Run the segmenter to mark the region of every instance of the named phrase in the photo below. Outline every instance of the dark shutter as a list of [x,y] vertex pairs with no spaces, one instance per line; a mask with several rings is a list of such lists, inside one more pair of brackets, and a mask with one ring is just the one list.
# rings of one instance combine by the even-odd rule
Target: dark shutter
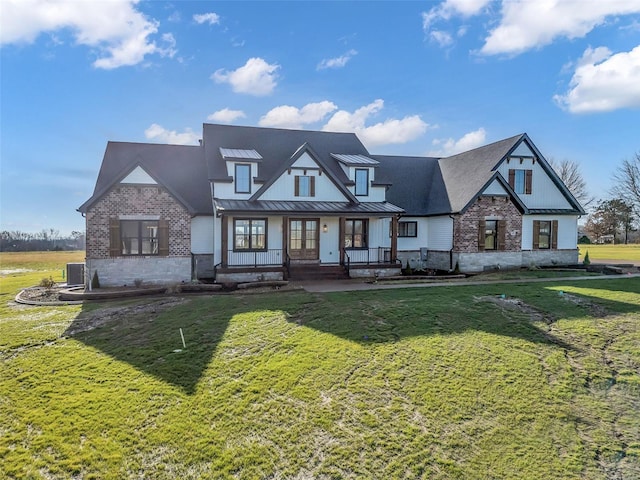
[[168,256],[169,252],[169,224],[167,220],[160,219],[158,227],[158,252],[159,256]]
[[497,240],[498,244],[497,246],[497,250],[506,250],[506,220],[499,220],[497,223]]
[[531,194],[532,192],[532,170],[526,170],[525,183],[525,194]]
[[299,195],[300,185],[299,187],[300,181],[300,177],[296,175],[295,177],[294,188],[294,196],[298,197]]
[[533,224],[533,249],[535,250],[539,249],[540,224],[540,221],[534,219]]
[[557,239],[558,221],[553,219],[551,229],[551,249],[557,249]]
[[310,179],[310,195],[311,197],[315,197],[315,176],[311,176]]
[[509,184],[512,189],[515,189],[515,169],[509,169],[508,174],[508,180]]
[[478,251],[480,252],[485,250],[485,234],[486,224],[485,220],[480,220],[478,223]]
[[109,256],[114,257],[121,255],[120,227],[119,219],[114,217],[109,219],[109,237],[110,241],[109,250]]

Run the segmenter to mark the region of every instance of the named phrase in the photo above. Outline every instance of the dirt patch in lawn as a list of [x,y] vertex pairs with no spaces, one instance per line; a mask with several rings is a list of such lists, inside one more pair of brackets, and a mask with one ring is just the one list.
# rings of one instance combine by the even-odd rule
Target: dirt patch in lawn
[[476,301],[481,301],[493,303],[505,310],[521,312],[528,315],[532,321],[542,321],[548,324],[552,323],[556,320],[554,316],[546,312],[543,312],[517,298],[498,296],[485,296],[481,297],[474,297]]
[[65,336],[72,336],[82,332],[88,331],[114,323],[130,319],[137,316],[143,316],[148,317],[148,321],[152,321],[163,311],[185,303],[190,300],[180,297],[167,297],[158,299],[142,304],[126,305],[104,308],[89,312],[84,312],[79,315],[67,329],[64,333]]

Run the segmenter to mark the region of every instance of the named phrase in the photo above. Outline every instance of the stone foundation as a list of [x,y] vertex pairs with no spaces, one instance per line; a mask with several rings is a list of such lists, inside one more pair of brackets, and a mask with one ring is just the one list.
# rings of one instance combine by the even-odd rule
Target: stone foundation
[[141,280],[143,285],[169,285],[179,283],[186,283],[191,281],[191,256],[179,257],[117,257],[105,259],[86,259],[86,277],[87,285],[90,285],[94,272],[98,272],[100,287],[125,286],[135,285],[136,280]]
[[349,269],[349,274],[350,278],[375,278],[376,276],[379,278],[401,275],[401,269],[400,265],[392,267],[377,268],[370,265],[361,267],[352,265]]
[[538,250],[522,251],[522,267],[537,266],[571,265],[578,264],[579,253],[577,249],[569,249],[565,250]]
[[235,272],[227,270],[223,272],[218,272],[216,275],[216,283],[220,284],[233,283],[242,283],[262,281],[280,281],[284,280],[284,275],[281,269],[277,271],[241,271]]
[[494,252],[466,253],[458,253],[454,252],[453,257],[454,265],[458,261],[460,271],[464,273],[476,273],[488,270],[507,269],[514,269],[522,267],[522,252],[511,252],[498,251]]

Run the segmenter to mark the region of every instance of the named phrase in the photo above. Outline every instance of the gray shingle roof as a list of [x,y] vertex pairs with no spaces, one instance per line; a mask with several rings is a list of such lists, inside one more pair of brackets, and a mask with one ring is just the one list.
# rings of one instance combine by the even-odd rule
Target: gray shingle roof
[[369,156],[368,152],[355,134],[301,130],[294,130],[226,125],[204,124],[203,141],[209,177],[212,180],[229,180],[226,168],[226,163],[221,157],[219,148],[250,150],[255,150],[263,157],[258,169],[258,180],[264,182],[270,180],[277,172],[283,163],[288,161],[297,150],[304,144],[308,144],[323,162],[337,180],[345,184],[349,181],[346,175],[331,153]]
[[202,148],[198,146],[191,146],[122,142],[108,142],[93,194],[90,199],[77,209],[81,212],[86,212],[89,207],[125,177],[138,165],[142,168],[180,201],[191,214],[212,215],[213,210],[206,168],[203,158]]
[[494,171],[500,163],[516,145],[524,135],[522,134],[446,158],[442,158],[438,162],[450,204],[451,212],[462,212],[467,206],[491,179],[494,175]]

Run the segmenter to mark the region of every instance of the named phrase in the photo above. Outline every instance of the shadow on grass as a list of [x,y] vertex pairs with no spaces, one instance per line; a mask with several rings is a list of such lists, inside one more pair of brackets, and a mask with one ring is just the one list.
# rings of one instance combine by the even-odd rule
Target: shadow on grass
[[[570,350],[576,348],[550,333],[547,324],[559,318],[568,319],[592,316],[587,306],[567,301],[557,290],[568,286],[559,283],[552,285],[536,284],[425,288],[322,294],[311,294],[304,292],[275,292],[271,294],[194,297],[183,303],[167,303],[167,299],[146,299],[113,307],[109,304],[87,305],[65,333],[78,340],[163,381],[181,388],[186,394],[192,394],[211,361],[231,322],[244,322],[245,341],[252,342],[260,327],[242,315],[253,312],[283,312],[291,328],[301,326],[365,345],[393,342],[409,337],[460,334],[471,330],[548,345]],[[599,290],[601,297],[607,291],[636,299],[640,284],[640,278],[632,281],[580,282],[572,284],[577,288],[587,287]],[[584,296],[591,302],[601,303],[614,314],[640,310],[638,303]],[[486,297],[500,297],[506,287],[507,298],[521,298],[532,310],[505,309]],[[99,319],[90,330],[82,331],[88,320]],[[182,327],[187,348],[183,348],[180,330]],[[233,333],[228,340],[232,348],[236,339]]]

